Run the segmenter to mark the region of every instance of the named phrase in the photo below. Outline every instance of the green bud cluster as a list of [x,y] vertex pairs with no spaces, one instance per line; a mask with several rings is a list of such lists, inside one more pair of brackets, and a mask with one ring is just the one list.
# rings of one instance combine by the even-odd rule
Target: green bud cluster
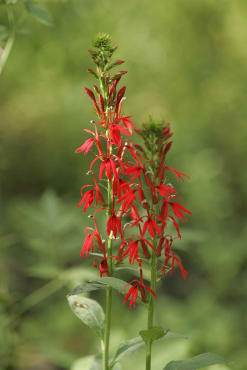
[[104,33],[99,33],[95,38],[92,43],[93,47],[97,49],[95,50],[89,50],[90,53],[94,62],[97,66],[101,68],[102,71],[105,71],[108,66],[109,63],[113,54],[117,47],[118,46],[112,46],[112,41],[110,36]]

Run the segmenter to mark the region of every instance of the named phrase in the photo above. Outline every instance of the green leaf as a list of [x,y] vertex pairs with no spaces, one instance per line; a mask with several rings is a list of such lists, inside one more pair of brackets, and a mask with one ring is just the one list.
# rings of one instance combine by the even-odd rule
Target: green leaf
[[104,332],[104,321],[105,317],[104,312],[101,306],[94,300],[85,297],[80,295],[68,295],[67,298],[70,306],[75,315],[85,324],[96,332],[99,337],[103,340]]
[[6,26],[2,25],[0,25],[0,41],[4,41],[8,36],[8,30]]
[[140,337],[133,338],[127,341],[122,342],[119,346],[113,359],[112,358],[111,366],[112,366],[118,361],[124,357],[131,354],[136,351],[144,345],[143,339],[139,336]]
[[163,340],[164,338],[164,340],[173,339],[187,339],[189,338],[181,334],[172,332],[168,330],[167,334],[163,337],[159,339]]
[[51,15],[49,11],[42,5],[38,3],[32,1],[29,1],[25,2],[25,7],[28,13],[34,17],[40,22],[46,25],[50,25],[49,26],[53,25],[53,20]]
[[[104,289],[108,286],[110,286],[115,290],[119,292],[117,293],[125,294],[129,287],[128,283],[127,282],[117,278],[111,277],[101,277],[103,278],[98,278],[91,280],[90,279],[87,283],[77,286],[71,293],[71,295],[88,292],[100,289]],[[138,296],[137,302],[146,304],[141,300],[141,296],[139,293],[139,298]]]
[[[115,290],[122,294],[125,294],[129,288],[129,286],[127,282],[117,278],[111,277],[101,277],[103,278],[99,278],[92,281],[89,281],[89,283],[94,283],[96,282],[101,284],[103,289],[104,288],[107,286],[110,286]],[[141,299],[141,297],[140,292],[137,301],[137,302],[146,304]]]
[[98,356],[94,356],[90,366],[89,370],[103,370],[102,363],[102,356],[100,355],[96,355]]
[[86,370],[90,369],[90,365],[92,362],[94,356],[87,356],[85,357],[76,359],[72,364],[70,370],[80,370],[84,369]]
[[228,362],[222,358],[222,357],[217,354],[213,353],[205,353],[194,357],[190,359],[185,360],[173,361],[169,362],[163,370],[195,370],[203,368],[207,366],[218,364],[227,364]]
[[[119,361],[124,357],[129,355],[133,353],[138,350],[145,345],[144,339],[140,336],[138,336],[138,337],[130,339],[130,340],[122,342],[119,346],[114,357],[113,358],[111,362],[111,368]],[[182,339],[188,339],[185,336],[165,330],[161,328],[154,328],[153,335],[156,339],[153,340],[157,340]]]
[[140,331],[140,334],[144,342],[147,344],[154,341],[159,339],[163,337],[167,334],[168,330],[165,331],[163,328],[159,327],[153,327],[153,328],[148,330],[144,330]]
[[70,294],[73,295],[79,294],[86,293],[100,289],[102,289],[102,284],[101,284],[97,282],[89,282],[85,283],[76,287]]

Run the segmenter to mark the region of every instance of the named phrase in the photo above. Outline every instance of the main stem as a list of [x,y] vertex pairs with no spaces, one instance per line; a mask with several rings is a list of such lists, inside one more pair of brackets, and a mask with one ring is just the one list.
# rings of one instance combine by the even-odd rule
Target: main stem
[[[151,284],[150,286],[153,291],[156,292],[157,270],[157,259],[156,255],[154,251],[152,251],[150,265],[151,263]],[[154,307],[154,301],[155,297],[151,294],[150,294],[148,306],[148,316],[147,329],[149,330],[153,328]],[[146,370],[151,370],[151,349],[152,343],[151,341],[147,343],[146,350]]]
[[[110,335],[111,319],[112,297],[112,287],[107,285],[106,290],[106,295],[105,318],[104,339],[103,362],[103,370],[109,370],[109,357]],[[112,182],[108,178],[107,183],[107,208],[106,215],[108,219],[111,213],[112,201]],[[106,112],[105,111],[107,121],[109,120],[108,115],[108,108],[107,89],[105,86],[104,82],[100,77],[100,89],[105,102]],[[107,250],[106,253],[107,257],[112,256],[112,235],[110,234],[108,238]],[[112,274],[112,259],[108,258],[107,260],[109,275],[110,277]],[[109,140],[109,128],[107,128],[106,135]],[[110,153],[111,155],[112,149],[110,146]]]
[[[103,361],[103,368],[104,370],[108,370],[109,358],[109,351],[110,337],[111,317],[112,295],[112,287],[107,285],[106,290],[106,298],[105,319],[104,344]],[[108,205],[109,207],[107,211],[107,215],[109,218],[112,192],[112,184],[108,179]],[[111,256],[112,254],[112,242],[111,233],[108,239],[107,252],[107,256]],[[109,274],[111,277],[112,271],[112,259],[108,257],[108,268]]]

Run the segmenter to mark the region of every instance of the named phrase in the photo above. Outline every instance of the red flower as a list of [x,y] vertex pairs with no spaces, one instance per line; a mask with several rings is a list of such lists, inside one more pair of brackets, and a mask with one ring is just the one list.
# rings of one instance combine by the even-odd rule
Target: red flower
[[82,145],[75,150],[76,153],[79,153],[84,151],[84,155],[86,155],[88,153],[92,146],[95,140],[96,139],[90,138],[86,140],[83,145]]
[[141,176],[143,169],[143,167],[142,166],[138,164],[138,165],[133,166],[125,165],[125,172],[124,170],[125,175],[130,175],[132,180],[137,178]]
[[137,189],[133,189],[135,190],[130,190],[123,195],[123,196],[118,199],[118,203],[119,203],[123,202],[121,206],[121,212],[126,212],[136,199],[136,195]]
[[144,224],[142,234],[143,237],[148,229],[150,235],[153,239],[155,236],[156,231],[158,235],[160,235],[160,231],[158,226],[155,220],[150,216],[148,216],[147,220]]
[[186,213],[191,215],[192,213],[186,209],[180,204],[176,202],[170,202],[170,206],[171,206],[173,212],[177,218],[183,221],[187,220],[186,219],[184,215],[181,211],[182,211]]
[[[131,285],[130,289],[128,291],[125,295],[124,302],[125,304],[129,299],[129,305],[130,309],[132,305],[134,308],[138,297],[138,290],[140,290],[142,302],[146,302],[147,298],[145,289],[149,291],[155,298],[156,296],[156,295],[154,291],[151,288],[144,284],[142,276],[142,271],[140,274],[140,280],[133,280],[124,286],[124,287],[120,292],[120,293],[129,285]],[[130,284],[134,283],[135,282],[134,286]]]
[[115,162],[110,158],[108,157],[101,163],[100,168],[99,174],[99,178],[101,181],[104,171],[106,171],[106,174],[109,180],[110,182],[112,178],[112,171],[115,179],[117,176],[116,167]]
[[132,129],[136,130],[136,125],[135,127],[134,123],[129,119],[133,117],[132,116],[123,116],[119,118],[119,119],[127,129],[130,133],[132,136]]
[[183,176],[184,177],[188,178],[187,179],[191,178],[189,176],[183,173],[178,171],[171,167],[167,166],[165,168],[166,171],[167,169],[173,172],[177,177],[179,179],[183,182],[184,182]]
[[146,244],[147,244],[154,250],[153,246],[147,240],[143,238],[140,238],[140,239],[133,241],[129,242],[128,247],[122,257],[124,258],[128,253],[129,255],[129,263],[132,264],[136,261],[134,260],[138,261],[139,260],[138,251],[139,253],[139,248],[138,243],[140,243],[143,250],[143,252],[146,258],[149,258],[150,256],[149,252],[148,252]]
[[88,96],[92,99],[97,115],[100,117],[100,111],[98,106],[96,102],[96,100],[94,94],[90,89],[86,88],[84,88],[85,91]]
[[113,211],[110,217],[107,222],[107,232],[109,237],[111,233],[111,231],[116,239],[118,230],[122,238],[122,236],[123,236],[121,228],[121,219],[117,216],[116,215],[114,211]]
[[167,198],[171,198],[172,196],[172,194],[176,194],[177,193],[175,189],[172,187],[162,184],[161,184],[157,186],[156,187],[156,188],[158,192],[162,197]]
[[131,287],[127,293],[126,294],[124,299],[124,303],[125,303],[129,300],[130,300],[129,303],[129,308],[131,308],[132,304],[134,308],[138,297],[138,284],[136,284],[132,286]]
[[[88,207],[90,207],[94,200],[94,192],[95,190],[93,189],[89,189],[91,190],[86,191],[83,196],[81,200],[77,205],[77,207],[80,207],[85,202],[83,213],[84,212],[86,211]],[[93,186],[91,185],[84,185],[87,186]]]
[[86,230],[86,234],[88,229],[90,229],[94,231],[86,236],[80,255],[83,259],[85,257],[85,253],[87,257],[91,249],[91,252],[93,252],[93,243],[95,235],[95,230],[94,230],[91,228],[87,227]]
[[[91,206],[94,200],[94,192],[96,195],[96,204],[97,206],[99,200],[101,204],[104,204],[103,198],[99,187],[95,177],[93,174],[93,177],[95,182],[95,186],[91,185],[84,185],[81,189],[81,194],[82,198],[80,202],[77,205],[77,207],[80,207],[85,202],[83,213],[84,212],[88,209],[87,208]],[[85,187],[91,187],[94,188],[89,190],[83,194],[82,191]]]
[[181,236],[180,232],[179,227],[174,217],[170,215],[169,217],[171,220],[177,232],[177,235],[180,240],[181,238]]
[[110,136],[113,143],[114,144],[117,146],[120,146],[121,144],[121,134],[120,132],[124,133],[126,135],[130,136],[129,132],[127,131],[118,124],[113,123],[113,124],[110,125]]
[[182,265],[182,264],[178,257],[175,256],[174,251],[172,254],[172,263],[171,267],[170,274],[171,275],[173,271],[175,262],[177,262],[178,265],[180,269],[182,275],[185,280],[186,278],[188,273],[184,268]]

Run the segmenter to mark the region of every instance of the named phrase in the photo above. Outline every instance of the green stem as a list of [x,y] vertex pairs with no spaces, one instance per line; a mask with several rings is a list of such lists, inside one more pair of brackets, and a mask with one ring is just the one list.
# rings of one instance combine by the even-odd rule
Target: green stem
[[[105,318],[104,336],[103,359],[103,370],[109,370],[109,358],[110,336],[111,321],[112,299],[112,287],[107,285],[106,290],[106,295]],[[107,180],[107,208],[106,215],[108,219],[111,213],[112,201],[112,181]],[[101,76],[99,80],[100,84],[100,89],[105,103],[106,111],[105,110],[106,117],[107,122],[109,118],[108,115],[108,111],[107,90],[105,84]],[[107,246],[106,255],[107,257],[112,256],[112,235],[110,234],[108,238],[108,242]],[[108,258],[107,260],[109,275],[110,277],[112,274],[112,259]],[[106,131],[106,135],[109,139],[109,127]],[[110,146],[110,155],[112,151],[112,149]]]
[[[151,263],[151,284],[150,286],[152,290],[156,293],[157,272],[157,258],[154,251],[152,251],[151,260],[150,265]],[[147,329],[149,330],[153,328],[154,310],[154,303],[155,297],[151,294],[150,294],[148,306],[148,318]],[[151,370],[151,351],[152,343],[150,340],[146,346],[146,370]]]

